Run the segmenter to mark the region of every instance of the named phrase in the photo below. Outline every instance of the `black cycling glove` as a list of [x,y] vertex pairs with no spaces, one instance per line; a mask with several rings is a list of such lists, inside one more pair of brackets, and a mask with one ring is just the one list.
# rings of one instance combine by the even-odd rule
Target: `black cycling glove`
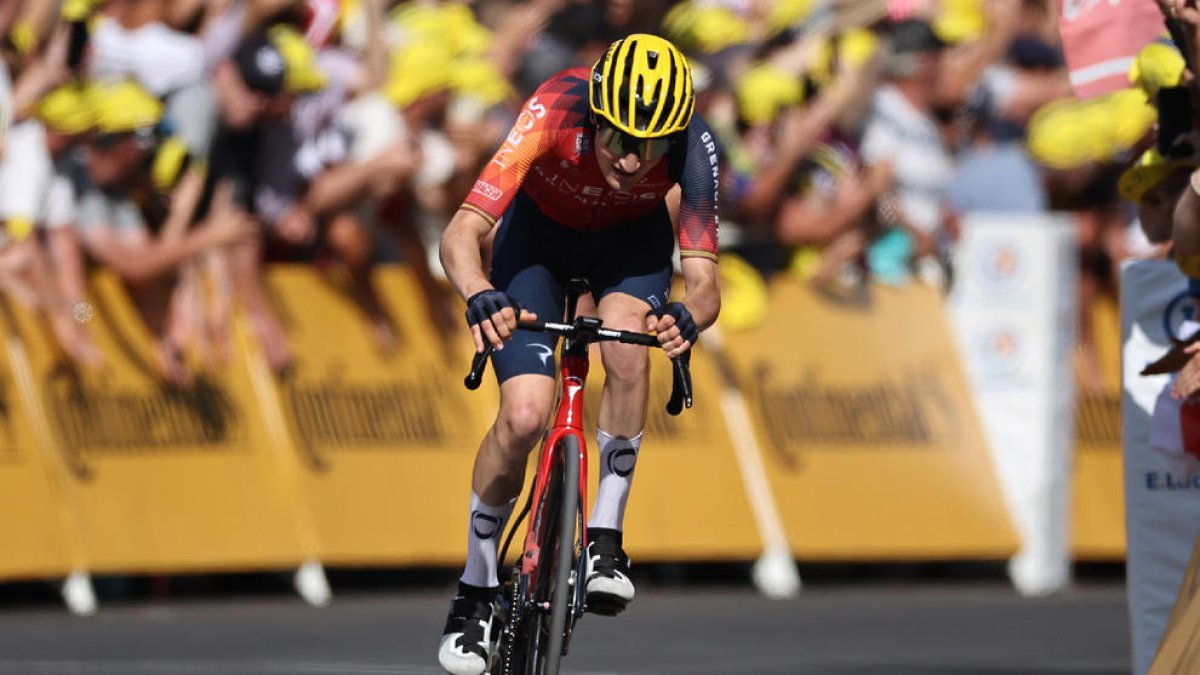
[[666,307],[658,310],[653,310],[649,313],[661,318],[667,314],[675,318],[675,325],[679,330],[683,339],[687,341],[693,346],[697,343],[699,332],[695,322],[689,310],[681,302],[671,302],[666,305]]
[[485,321],[489,321],[493,315],[510,306],[519,314],[518,304],[504,292],[494,289],[487,289],[476,293],[467,299],[466,318],[468,325],[472,327]]

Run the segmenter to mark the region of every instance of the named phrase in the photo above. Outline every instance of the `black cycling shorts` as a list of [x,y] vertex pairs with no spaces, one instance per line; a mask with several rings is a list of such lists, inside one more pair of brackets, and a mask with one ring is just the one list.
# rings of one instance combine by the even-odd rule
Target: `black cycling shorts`
[[[675,243],[673,228],[665,204],[648,217],[596,232],[575,230],[552,220],[541,212],[531,198],[520,191],[503,217],[494,241],[490,281],[495,287],[508,293],[524,308],[536,313],[541,320],[562,321],[565,311],[564,286],[572,278],[586,278],[596,302],[610,293],[619,292],[644,300],[650,308],[661,308],[667,303],[673,271],[672,260]],[[542,374],[555,378],[555,335],[517,330],[514,337],[505,343],[504,349],[493,353],[493,365],[500,383],[518,374]]]

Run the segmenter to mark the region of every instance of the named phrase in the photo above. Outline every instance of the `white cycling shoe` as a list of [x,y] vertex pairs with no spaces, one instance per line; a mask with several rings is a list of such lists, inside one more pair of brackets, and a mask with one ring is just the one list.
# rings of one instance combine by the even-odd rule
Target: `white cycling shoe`
[[493,630],[495,614],[492,602],[496,592],[495,588],[479,588],[460,583],[458,593],[452,601],[445,628],[439,643],[438,654],[439,663],[444,670],[452,675],[485,675],[494,650]]
[[586,588],[586,603],[589,612],[604,615],[615,615],[622,612],[635,595],[635,590],[632,582],[628,575],[630,562],[621,547],[621,531],[596,528],[589,528],[588,536],[589,540]]

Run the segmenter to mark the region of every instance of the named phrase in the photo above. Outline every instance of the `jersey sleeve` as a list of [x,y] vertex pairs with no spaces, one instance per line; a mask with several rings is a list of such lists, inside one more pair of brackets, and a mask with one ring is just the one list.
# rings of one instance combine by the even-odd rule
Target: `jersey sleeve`
[[461,208],[474,211],[485,217],[491,223],[495,224],[509,206],[535,161],[548,152],[554,143],[556,128],[554,123],[558,116],[547,113],[553,106],[555,94],[544,84],[524,105],[513,126],[501,145],[482,171]]
[[717,202],[720,156],[715,136],[699,116],[694,116],[688,128],[686,146],[686,154],[679,179],[681,190],[678,239],[681,257],[705,257],[716,261],[718,250],[718,223]]

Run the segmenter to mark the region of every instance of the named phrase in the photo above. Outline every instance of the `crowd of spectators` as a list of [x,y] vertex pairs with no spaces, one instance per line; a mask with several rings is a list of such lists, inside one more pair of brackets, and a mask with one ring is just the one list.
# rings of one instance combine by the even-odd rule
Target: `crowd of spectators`
[[168,381],[188,382],[188,352],[219,363],[229,352],[230,312],[240,303],[273,369],[284,371],[294,357],[263,283],[264,262],[310,260],[338,280],[361,307],[382,352],[396,348],[397,330],[370,286],[371,264],[401,258],[415,269],[426,293],[429,320],[455,327],[459,321],[435,253],[440,232],[516,118],[523,101],[543,79],[563,68],[592,64],[611,40],[632,32],[656,32],[673,40],[692,60],[698,111],[718,135],[724,158],[720,198],[726,318],[733,329],[761,321],[753,295],[772,274],[795,274],[825,293],[853,293],[870,283],[950,285],[950,261],[963,213],[1072,210],[1079,232],[1083,301],[1115,289],[1115,262],[1131,253],[1153,254],[1154,246],[1136,236],[1134,202],[1153,189],[1118,196],[1120,171],[1144,146],[1154,120],[1126,99],[1094,102],[1092,118],[1124,130],[1086,138],[1083,104],[1072,100],[1051,0],[508,0],[16,0],[0,5],[4,142],[0,173],[0,284],[5,292],[46,313],[65,354],[86,367],[102,359],[87,330],[86,267],[108,266],[126,281],[157,341],[156,363]]

